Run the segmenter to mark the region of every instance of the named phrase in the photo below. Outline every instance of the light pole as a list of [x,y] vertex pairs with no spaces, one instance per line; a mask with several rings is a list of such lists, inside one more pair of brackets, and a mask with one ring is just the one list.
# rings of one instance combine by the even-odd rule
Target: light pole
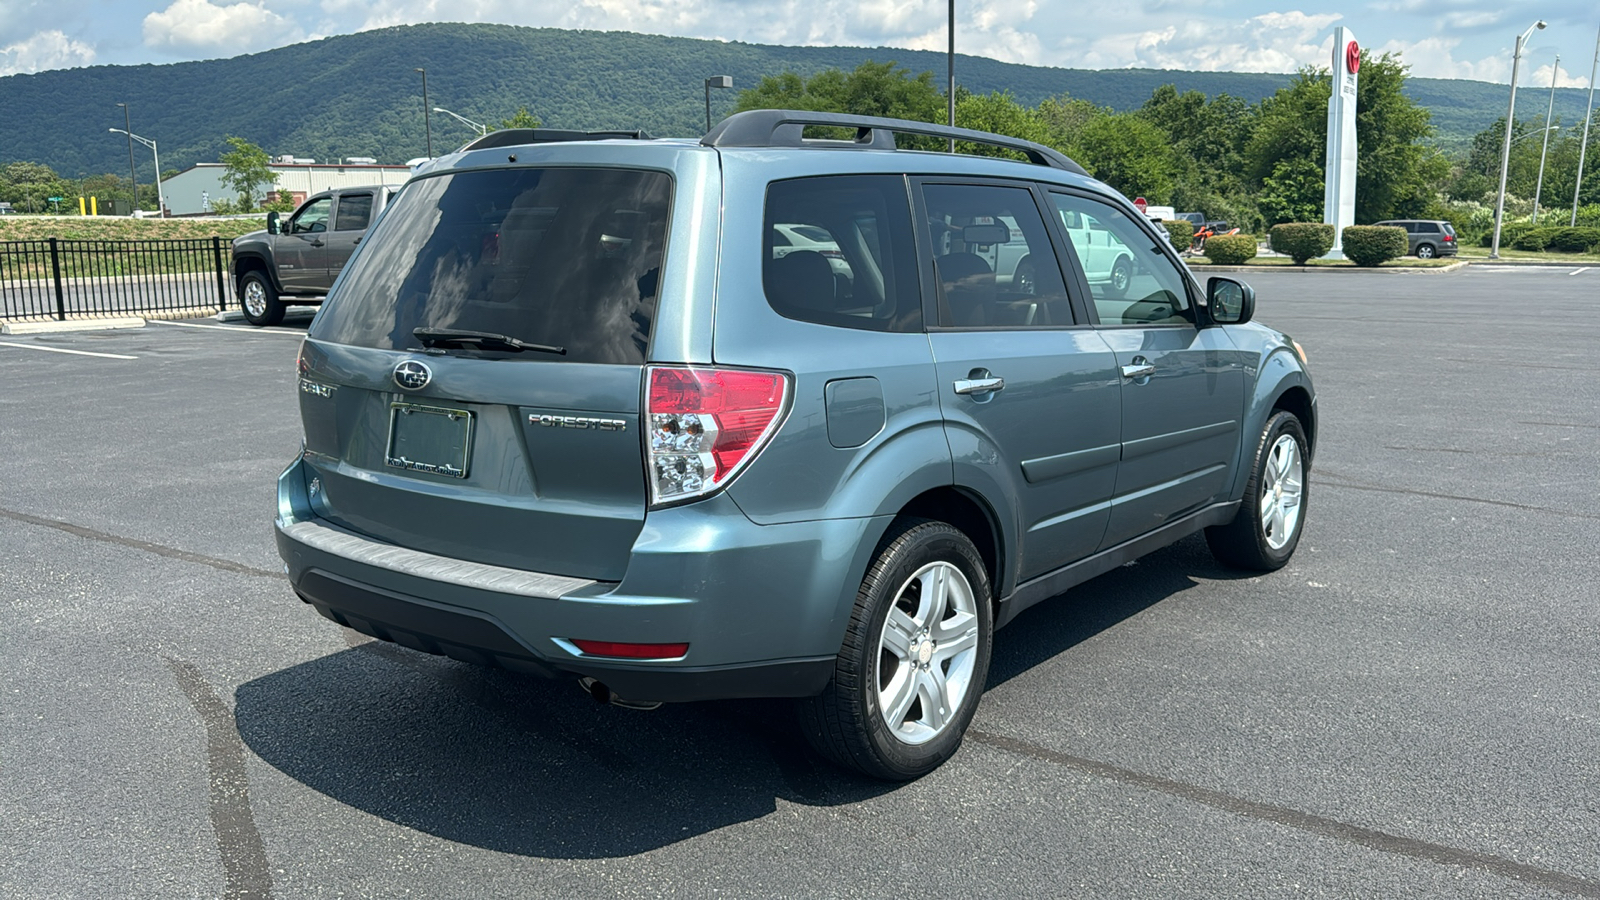
[[451,111],[447,109],[437,107],[433,107],[432,111],[448,115],[452,117],[478,132],[480,137],[485,136],[488,132],[488,127],[484,124],[473,121]]
[[1595,56],[1591,68],[1590,86],[1583,131],[1574,196],[1573,208],[1570,227],[1576,227],[1576,223],[1583,170],[1592,114],[1594,105],[1595,84],[1597,67],[1600,67],[1600,30],[1597,30],[1597,35]]
[[[947,61],[948,83],[947,87],[948,115],[948,125],[953,128],[955,123],[955,0],[948,0],[948,24],[947,28],[948,44]],[[948,143],[948,152],[955,153],[955,141],[952,137]]]
[[712,88],[730,89],[734,86],[731,76],[719,75],[705,79],[705,111],[706,131],[709,132],[711,128],[711,119],[709,93]]
[[1539,204],[1542,193],[1542,179],[1544,171],[1550,131],[1552,130],[1551,122],[1560,57],[1557,53],[1553,64],[1551,88],[1542,148],[1531,222],[1536,225],[1539,211]]
[[158,194],[158,212],[161,218],[166,218],[166,210],[164,200],[164,195],[161,183],[161,171],[159,165],[159,155],[156,141],[142,137],[120,129],[110,128],[109,133],[126,133],[130,140],[137,141],[152,149],[156,173],[156,183]]
[[1539,20],[1517,37],[1514,49],[1510,96],[1504,134],[1501,169],[1495,216],[1490,259],[1498,259],[1501,233],[1511,140],[1511,133],[1514,126],[1514,113],[1516,86],[1522,52],[1526,42],[1534,30],[1546,28],[1546,21]]
[[[132,147],[133,143],[131,135],[131,121],[128,104],[124,103],[115,104],[124,109],[126,129],[125,133],[129,134],[128,143],[128,149],[130,168],[130,180],[132,188],[132,199],[130,209],[130,215],[136,213],[138,205],[137,192],[137,184]],[[159,181],[159,169],[157,173]]]
[[421,73],[422,77],[423,104],[424,108],[426,140],[426,152],[429,159],[433,158],[431,143],[431,120],[427,95],[427,84],[425,68],[414,68],[415,72]]

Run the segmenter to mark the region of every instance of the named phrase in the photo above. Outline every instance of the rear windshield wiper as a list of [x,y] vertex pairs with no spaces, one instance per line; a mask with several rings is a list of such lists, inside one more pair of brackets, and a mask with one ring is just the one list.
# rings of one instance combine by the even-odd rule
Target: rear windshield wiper
[[532,343],[502,334],[466,330],[418,327],[413,330],[413,335],[426,347],[460,346],[517,352],[524,351],[535,351],[564,355],[568,352],[564,347]]

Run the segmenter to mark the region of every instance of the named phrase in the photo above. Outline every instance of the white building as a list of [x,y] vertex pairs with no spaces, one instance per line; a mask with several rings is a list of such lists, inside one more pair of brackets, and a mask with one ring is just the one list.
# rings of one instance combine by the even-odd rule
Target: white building
[[[272,194],[281,191],[292,195],[296,205],[312,194],[329,189],[373,184],[396,185],[403,183],[411,173],[405,165],[383,165],[367,162],[364,157],[361,162],[319,164],[313,161],[273,162],[268,166],[277,178]],[[236,193],[222,184],[225,167],[219,163],[199,163],[162,182],[163,195],[170,215],[192,215],[209,211],[208,204],[235,199]]]

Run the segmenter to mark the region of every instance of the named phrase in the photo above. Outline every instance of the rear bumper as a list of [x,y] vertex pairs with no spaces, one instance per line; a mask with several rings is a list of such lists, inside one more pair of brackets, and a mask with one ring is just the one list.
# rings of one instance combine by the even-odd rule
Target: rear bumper
[[[365,538],[316,519],[305,499],[299,461],[280,480],[276,541],[297,595],[331,620],[381,639],[475,663],[553,677],[565,675],[596,678],[628,701],[680,701],[748,697],[811,696],[826,687],[871,544],[871,529],[886,524],[874,519],[825,520],[770,526],[753,524],[726,496],[651,514],[640,534],[622,582],[603,582],[526,572],[437,557]],[[689,642],[689,651],[682,659],[634,661],[584,655],[570,643],[571,639],[647,643]]]

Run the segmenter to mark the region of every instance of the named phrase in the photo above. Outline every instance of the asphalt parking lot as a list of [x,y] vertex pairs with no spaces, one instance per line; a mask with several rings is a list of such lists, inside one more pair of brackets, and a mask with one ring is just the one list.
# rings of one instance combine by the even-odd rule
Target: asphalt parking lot
[[270,539],[275,477],[299,445],[293,361],[303,326],[261,330],[203,322],[151,324],[143,330],[0,338],[0,897],[15,898],[643,896],[1374,897],[1600,897],[1600,361],[1600,270],[1471,268],[1453,273],[1253,273],[1261,319],[1304,343],[1319,387],[1322,424],[1300,552],[1284,571],[1258,578],[1220,568],[1197,538],[1156,553],[1032,610],[997,635],[988,690],[963,750],[943,769],[909,786],[865,782],[811,758],[781,702],[704,703],[640,712],[596,705],[572,684],[488,671],[371,641],[322,619],[290,593]]

